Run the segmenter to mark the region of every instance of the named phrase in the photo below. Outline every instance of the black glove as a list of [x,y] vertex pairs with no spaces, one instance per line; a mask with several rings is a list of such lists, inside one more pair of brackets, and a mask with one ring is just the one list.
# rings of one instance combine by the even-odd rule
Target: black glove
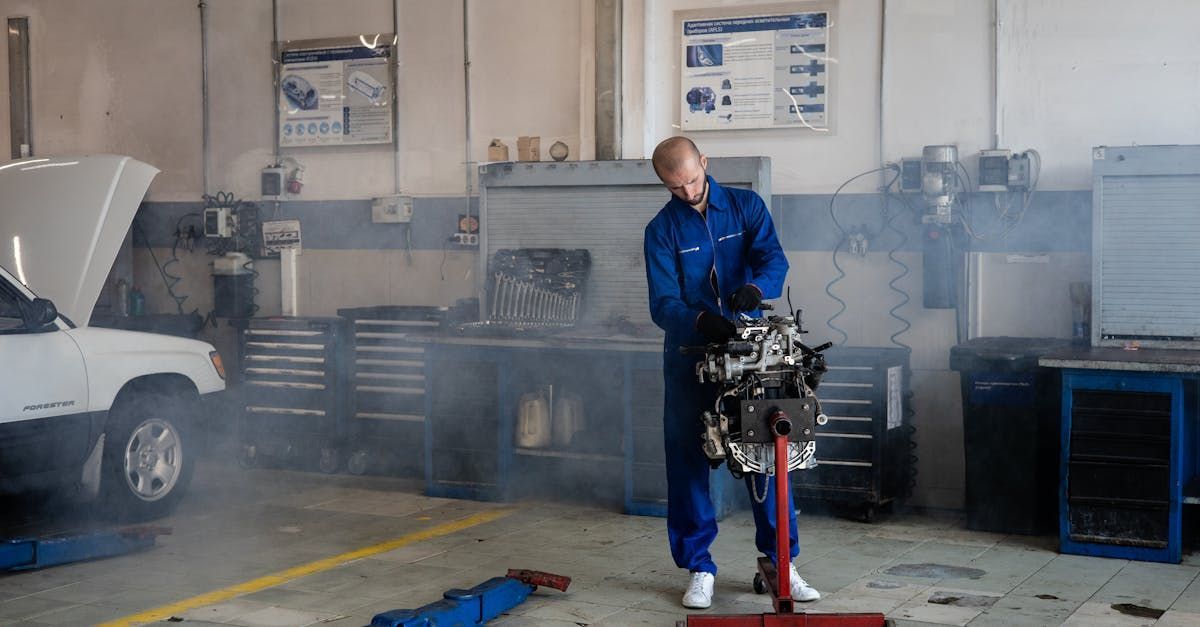
[[816,357],[813,361],[810,367],[810,373],[804,377],[805,384],[812,390],[815,391],[819,385],[824,375],[827,371],[826,363],[823,357]]
[[701,313],[697,320],[696,325],[697,330],[710,342],[715,343],[725,343],[732,339],[736,333],[736,327],[731,321],[719,315],[708,311]]
[[744,311],[752,311],[758,309],[763,302],[762,293],[757,287],[751,284],[747,284],[734,291],[730,299],[730,301],[733,311],[737,312]]

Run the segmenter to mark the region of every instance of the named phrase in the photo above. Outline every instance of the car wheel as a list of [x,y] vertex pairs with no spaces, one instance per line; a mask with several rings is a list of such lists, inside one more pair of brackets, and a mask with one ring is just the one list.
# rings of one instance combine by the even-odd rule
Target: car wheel
[[145,394],[123,400],[111,410],[106,432],[103,466],[103,504],[110,514],[124,520],[147,520],[168,515],[182,496],[191,480],[195,451],[187,429],[187,409],[181,400],[158,394]]

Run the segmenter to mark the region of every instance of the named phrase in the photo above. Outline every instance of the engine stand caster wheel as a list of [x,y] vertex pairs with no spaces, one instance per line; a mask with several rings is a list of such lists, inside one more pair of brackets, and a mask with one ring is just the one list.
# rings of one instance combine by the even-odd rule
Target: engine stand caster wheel
[[766,582],[762,579],[761,573],[756,573],[753,578],[753,582],[752,583],[753,589],[756,594],[764,594],[767,590]]
[[348,459],[346,464],[348,472],[354,475],[362,475],[366,473],[369,463],[369,455],[367,451],[363,450],[357,450]]
[[321,472],[327,474],[334,474],[338,469],[340,461],[337,449],[327,448],[321,450],[318,467]]
[[242,468],[247,469],[252,469],[258,466],[257,448],[253,445],[243,445],[239,459],[239,463]]

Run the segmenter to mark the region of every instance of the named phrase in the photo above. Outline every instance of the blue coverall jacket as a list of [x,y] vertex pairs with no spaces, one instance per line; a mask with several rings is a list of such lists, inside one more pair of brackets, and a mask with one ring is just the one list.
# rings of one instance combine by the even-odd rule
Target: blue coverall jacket
[[[752,282],[767,300],[780,297],[788,265],[764,201],[753,191],[722,187],[708,176],[708,205],[704,216],[674,195],[646,227],[644,243],[650,310],[654,322],[665,330],[664,359],[665,400],[664,432],[668,489],[668,534],[673,558],[681,569],[717,573],[709,548],[717,533],[716,515],[709,494],[710,465],[701,447],[702,413],[714,407],[718,386],[699,383],[695,369],[698,357],[681,355],[679,348],[707,343],[695,326],[700,313],[708,311],[732,318],[728,297],[738,288]],[[756,526],[756,547],[766,555],[775,557],[775,503],[773,483],[761,476],[747,475],[746,484],[761,497],[765,482],[768,493],[762,504],[750,497]],[[794,507],[788,498],[792,557],[799,555]]]

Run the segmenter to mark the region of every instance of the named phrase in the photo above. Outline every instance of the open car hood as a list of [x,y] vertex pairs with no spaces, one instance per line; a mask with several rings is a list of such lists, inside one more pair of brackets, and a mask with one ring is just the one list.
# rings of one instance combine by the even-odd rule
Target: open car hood
[[80,157],[31,158],[0,165],[0,264],[38,296],[52,300],[59,311],[80,327],[86,325],[139,205],[158,169],[123,155],[95,155]]

